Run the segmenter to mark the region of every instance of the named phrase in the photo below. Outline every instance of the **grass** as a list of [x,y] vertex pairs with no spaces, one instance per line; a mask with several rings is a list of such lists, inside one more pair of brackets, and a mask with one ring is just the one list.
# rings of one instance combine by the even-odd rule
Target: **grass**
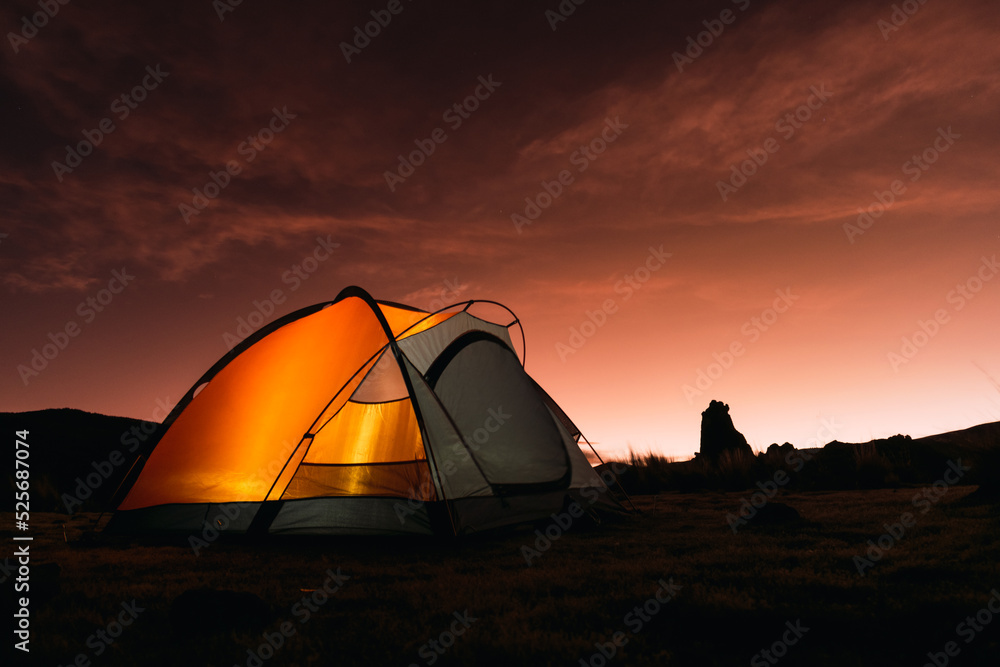
[[1000,449],[994,444],[1000,433],[996,423],[973,428],[961,433],[978,436],[977,429],[989,430],[979,441],[967,435],[959,444],[949,441],[948,434],[917,441],[901,435],[866,443],[853,444],[834,441],[821,448],[798,450],[788,444],[752,454],[737,450],[726,450],[715,460],[700,456],[690,460],[679,461],[652,452],[640,453],[632,450],[625,459],[616,461],[629,469],[621,476],[622,485],[629,494],[653,494],[671,491],[687,492],[704,491],[739,491],[756,488],[758,482],[773,479],[780,472],[787,476],[787,490],[805,491],[897,488],[908,485],[930,485],[947,473],[953,463],[961,461],[971,469],[960,479],[960,484],[976,484],[988,487],[1000,495]]
[[[633,498],[643,512],[592,530],[568,531],[528,567],[520,548],[535,542],[533,527],[459,540],[330,539],[277,539],[256,543],[222,538],[196,557],[184,541],[154,544],[124,538],[83,540],[90,515],[33,514],[32,566],[51,560],[61,565],[60,592],[49,601],[33,603],[33,659],[66,665],[82,652],[96,665],[247,665],[248,653],[265,642],[261,632],[236,630],[204,635],[174,632],[169,621],[170,603],[184,591],[199,586],[252,592],[271,605],[277,619],[266,631],[273,633],[287,620],[296,630],[266,665],[427,665],[432,654],[436,665],[579,665],[620,631],[627,640],[608,664],[647,665],[743,665],[782,636],[786,621],[801,621],[809,630],[781,661],[782,665],[921,665],[948,641],[959,641],[962,665],[992,664],[1000,650],[1000,618],[967,644],[956,636],[956,624],[984,607],[993,589],[1000,587],[1000,528],[996,505],[967,505],[962,500],[974,487],[953,487],[924,515],[915,510],[912,499],[920,487],[894,489],[781,493],[774,499],[798,509],[804,521],[784,528],[747,525],[734,535],[725,520],[750,492],[664,493]],[[861,577],[852,561],[905,512],[915,513],[916,523]],[[86,642],[132,598],[145,610],[100,657]],[[351,577],[305,624],[291,612],[294,604],[324,583],[328,568]],[[659,608],[635,633],[628,615],[655,595],[663,578],[681,586],[675,599]],[[427,650],[465,609],[475,620],[442,656]],[[664,473],[662,457],[645,455],[649,475]],[[0,525],[12,525],[8,512]]]

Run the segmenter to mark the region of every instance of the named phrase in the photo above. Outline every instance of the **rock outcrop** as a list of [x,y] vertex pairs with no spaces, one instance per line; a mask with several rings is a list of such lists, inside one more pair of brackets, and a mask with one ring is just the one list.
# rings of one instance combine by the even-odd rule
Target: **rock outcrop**
[[738,455],[753,456],[753,452],[746,439],[735,427],[729,412],[729,406],[719,401],[712,400],[706,410],[702,413],[701,434],[699,455],[716,462],[726,450]]

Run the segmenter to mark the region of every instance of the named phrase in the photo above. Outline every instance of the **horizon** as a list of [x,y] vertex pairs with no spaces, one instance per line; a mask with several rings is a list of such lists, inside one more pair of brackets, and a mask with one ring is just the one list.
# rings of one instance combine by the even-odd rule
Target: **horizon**
[[[628,461],[632,453],[641,458],[650,454],[664,456],[672,462],[690,461],[695,459],[698,447],[690,457],[684,458],[649,450],[628,449],[603,455],[597,450],[598,457],[594,454],[601,444],[581,439],[578,444],[591,465],[613,461]],[[792,444],[797,450],[812,449],[820,449],[834,442],[852,445],[859,445],[900,436],[904,436],[913,440],[969,430],[981,426],[1000,424],[999,420],[995,422],[985,422],[969,425],[963,428],[941,432],[917,435],[899,432],[889,436],[863,441],[845,441],[834,438],[826,440],[811,440],[805,443],[773,442],[772,445]],[[55,410],[67,410],[95,416],[116,419],[130,419],[162,425],[163,421],[140,420],[130,416],[87,411],[67,406],[15,412],[0,412],[0,414],[20,415]],[[765,453],[769,446],[760,448],[751,445],[754,455]],[[160,412],[165,417],[170,413],[164,408]]]
[[22,412],[58,406],[153,421],[249,331],[357,284],[379,299],[431,310],[469,299],[497,300],[519,316],[526,339],[526,368],[606,458],[651,451],[679,459],[697,452],[701,413],[713,399],[728,403],[735,425],[758,452],[773,443],[865,442],[898,434],[923,437],[1000,420],[1000,352],[995,341],[1000,307],[1000,199],[994,167],[1000,147],[1000,50],[990,30],[996,7],[985,0],[922,5],[908,14],[889,2],[820,6],[738,0],[671,7],[578,5],[566,16],[553,6],[453,7],[404,2],[363,39],[356,33],[387,5],[337,7],[308,2],[295,13],[265,6],[186,2],[166,8],[119,3],[91,12],[67,3],[29,36],[22,19],[38,10],[35,2],[18,1],[0,10],[8,50],[0,68],[8,142],[0,151],[5,219],[0,225],[0,262],[8,326],[1,349],[3,412]]

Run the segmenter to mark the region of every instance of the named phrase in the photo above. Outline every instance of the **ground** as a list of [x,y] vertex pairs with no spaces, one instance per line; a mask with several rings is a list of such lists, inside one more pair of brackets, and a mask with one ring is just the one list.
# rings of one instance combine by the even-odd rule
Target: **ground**
[[[566,533],[552,521],[519,530],[459,540],[341,538],[250,542],[221,538],[195,553],[185,539],[160,544],[121,538],[89,540],[84,529],[98,516],[32,513],[31,567],[54,561],[61,566],[58,592],[39,578],[39,599],[32,600],[31,664],[72,664],[80,654],[93,665],[604,665],[993,665],[1000,652],[1000,621],[989,606],[1000,612],[1000,525],[996,505],[972,505],[964,497],[976,487],[948,487],[937,503],[913,503],[921,487],[888,490],[781,493],[772,500],[796,508],[803,520],[779,525],[737,524],[731,520],[750,493],[661,494],[634,499],[643,513],[594,528],[576,523]],[[171,628],[170,605],[183,591],[202,587],[253,592],[273,608],[273,621],[264,630],[230,629],[208,634]],[[130,622],[109,645],[97,631],[118,633],[117,618]],[[13,526],[13,515],[4,513],[0,525]],[[13,545],[9,529],[0,540]]]

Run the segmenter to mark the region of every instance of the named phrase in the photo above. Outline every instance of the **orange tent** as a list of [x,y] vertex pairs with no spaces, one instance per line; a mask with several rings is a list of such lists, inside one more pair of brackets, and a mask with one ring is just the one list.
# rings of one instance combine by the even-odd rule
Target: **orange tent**
[[518,321],[505,307],[514,321],[502,325],[471,314],[472,306],[493,302],[469,301],[432,313],[374,299],[358,287],[350,287],[331,302],[308,307],[277,320],[243,341],[206,373],[174,408],[139,473],[108,527],[125,531],[164,530],[200,531],[206,526],[229,532],[313,533],[463,533],[544,516],[561,509],[567,496],[591,490],[602,502],[614,503],[578,445],[580,433],[559,407],[524,371],[509,334]]

